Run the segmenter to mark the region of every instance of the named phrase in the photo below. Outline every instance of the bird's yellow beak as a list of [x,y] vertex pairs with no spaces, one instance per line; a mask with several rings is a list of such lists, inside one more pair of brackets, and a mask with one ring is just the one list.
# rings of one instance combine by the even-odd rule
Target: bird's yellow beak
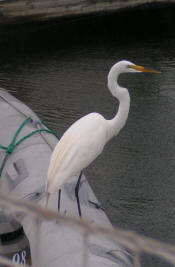
[[160,72],[155,70],[151,70],[146,68],[142,66],[136,65],[129,65],[128,67],[141,72],[157,73],[162,73]]

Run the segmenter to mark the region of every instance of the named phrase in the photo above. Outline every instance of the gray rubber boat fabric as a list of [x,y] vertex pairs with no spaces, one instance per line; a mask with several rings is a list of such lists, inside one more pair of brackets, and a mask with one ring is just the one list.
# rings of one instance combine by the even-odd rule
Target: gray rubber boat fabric
[[[11,196],[20,199],[25,199],[39,203],[41,205],[45,205],[44,190],[45,192],[45,183],[50,157],[53,149],[58,141],[56,137],[49,133],[38,133],[21,142],[9,156],[2,173],[0,184],[0,191],[5,192]],[[39,253],[35,251],[36,245],[36,228],[31,216],[23,216],[19,218],[25,232],[29,240],[32,257],[33,266],[52,267],[82,267],[83,250],[84,238],[82,233],[70,228],[50,222],[44,222],[41,227]],[[8,146],[18,128],[27,117],[32,117],[19,133],[18,140],[38,128],[35,127],[45,128],[36,114],[21,102],[4,90],[0,90],[0,123],[1,127],[0,136],[0,144],[4,146]],[[111,242],[101,237],[89,236],[87,249],[88,257],[88,266],[91,267],[133,266],[132,259],[124,248]],[[79,192],[82,214],[82,218],[107,227],[112,227],[105,213],[101,208],[99,203],[87,181],[86,177],[83,175]],[[60,211],[70,216],[78,216],[78,211],[74,191],[78,178],[76,175],[61,187],[61,200]],[[58,193],[51,195],[48,207],[57,212],[58,206]],[[0,150],[0,164],[6,152],[0,149]]]

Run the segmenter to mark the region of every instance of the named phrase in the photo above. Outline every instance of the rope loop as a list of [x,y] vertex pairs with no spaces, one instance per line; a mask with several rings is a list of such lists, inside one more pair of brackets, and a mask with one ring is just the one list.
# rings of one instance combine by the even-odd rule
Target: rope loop
[[6,153],[2,163],[0,167],[0,177],[1,177],[3,169],[7,160],[9,155],[13,152],[16,147],[25,140],[30,137],[37,133],[45,132],[49,133],[53,135],[57,138],[59,138],[58,137],[54,131],[50,128],[48,127],[46,123],[42,122],[45,127],[47,127],[47,129],[39,129],[31,132],[16,142],[18,135],[22,129],[30,119],[31,121],[32,119],[31,117],[27,117],[22,123],[17,130],[14,135],[10,144],[6,147],[7,146],[0,145],[0,149],[1,149],[5,150],[5,154]]

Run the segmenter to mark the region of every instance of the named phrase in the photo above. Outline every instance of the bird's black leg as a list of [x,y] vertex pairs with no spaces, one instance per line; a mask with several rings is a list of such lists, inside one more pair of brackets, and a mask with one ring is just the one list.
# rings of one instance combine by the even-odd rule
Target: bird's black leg
[[58,211],[60,211],[60,207],[61,193],[61,189],[59,189],[58,194]]
[[84,172],[81,171],[76,185],[75,188],[75,195],[77,200],[78,210],[79,216],[82,217],[80,205],[79,197],[78,192],[79,194],[79,190],[82,174]]

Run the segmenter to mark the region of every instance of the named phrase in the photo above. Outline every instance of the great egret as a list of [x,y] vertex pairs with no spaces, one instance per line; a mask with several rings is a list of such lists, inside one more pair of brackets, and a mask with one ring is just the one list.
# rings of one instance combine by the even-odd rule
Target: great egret
[[49,166],[46,184],[46,191],[47,195],[46,206],[47,206],[50,194],[56,192],[68,178],[72,177],[80,172],[75,191],[78,207],[79,215],[81,218],[81,212],[78,193],[83,168],[85,168],[96,158],[101,154],[105,145],[113,136],[117,135],[125,124],[127,119],[130,105],[130,97],[127,89],[120,86],[117,82],[118,76],[122,73],[144,72],[159,73],[158,71],[148,69],[134,64],[128,61],[123,60],[112,66],[108,75],[108,88],[113,96],[118,99],[119,103],[118,111],[114,118],[110,120],[106,120],[100,113],[91,113],[81,118],[71,125],[64,134],[56,146],[51,156],[50,164]]

